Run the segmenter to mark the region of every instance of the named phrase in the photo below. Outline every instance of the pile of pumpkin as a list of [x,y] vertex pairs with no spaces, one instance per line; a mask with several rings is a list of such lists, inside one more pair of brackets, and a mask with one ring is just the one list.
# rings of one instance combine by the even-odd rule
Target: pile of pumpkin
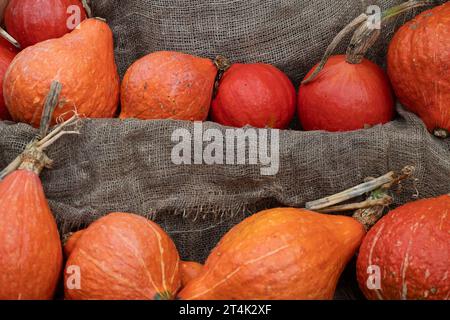
[[[317,213],[303,209],[285,208],[272,209],[255,214],[230,230],[211,253],[204,266],[190,262],[182,262],[173,241],[158,225],[143,217],[128,213],[111,213],[69,237],[64,246],[66,260],[63,274],[66,299],[277,299],[332,299],[341,271],[358,251],[357,280],[368,299],[448,299],[450,295],[450,195],[437,198],[421,200],[407,204],[388,213],[367,232],[364,219]],[[118,109],[119,81],[114,60],[112,34],[107,24],[98,19],[87,18],[73,31],[61,28],[55,15],[66,16],[65,10],[56,13],[57,4],[83,6],[76,0],[51,0],[48,8],[33,8],[34,1],[11,1],[6,9],[5,23],[8,31],[24,49],[18,54],[3,42],[0,54],[4,72],[3,90],[7,111],[13,119],[38,126],[50,85],[55,79],[62,84],[61,100],[53,115],[53,121],[73,110],[88,117],[113,117]],[[157,52],[142,58],[132,65],[122,81],[120,118],[205,120],[212,109],[212,118],[220,123],[236,126],[251,125],[262,127],[285,128],[293,117],[296,101],[295,91],[287,76],[274,67],[262,64],[236,64],[230,67],[221,58],[214,61],[174,52]],[[0,299],[53,299],[62,272],[63,249],[56,223],[48,205],[39,176],[42,169],[52,163],[42,151],[57,137],[62,124],[41,140],[32,142],[11,172],[0,183]],[[429,129],[441,132],[450,129],[450,120],[447,109],[450,96],[448,71],[450,42],[445,40],[450,22],[450,2],[424,13],[400,29],[391,44],[388,57],[390,78],[402,103],[423,118]],[[332,57],[314,81],[302,85],[298,98],[300,119],[305,129],[351,130],[389,121],[393,115],[393,99],[387,78],[378,66],[352,55]],[[51,12],[50,19],[42,19],[43,28],[29,28],[31,18],[38,16]],[[32,30],[48,33],[50,40],[39,38]]]
[[[38,2],[31,0],[11,0],[5,10],[5,28],[23,50],[14,58],[17,52],[3,39],[0,45],[0,76],[3,81],[4,99],[0,99],[0,117],[38,126],[43,102],[51,81],[58,80],[63,86],[63,101],[53,117],[57,118],[76,107],[78,113],[90,118],[110,118],[118,115],[121,119],[135,118],[144,120],[165,119],[204,121],[209,118],[221,124],[239,127],[249,125],[262,128],[288,128],[297,112],[303,130],[346,131],[360,129],[391,121],[395,114],[391,82],[400,101],[423,119],[429,130],[445,137],[450,127],[448,112],[450,93],[448,76],[449,48],[448,33],[450,4],[446,3],[418,16],[400,29],[390,45],[388,59],[388,77],[381,68],[363,57],[374,37],[361,38],[357,46],[350,46],[347,55],[327,56],[325,63],[312,69],[296,95],[294,86],[286,75],[274,66],[260,63],[231,65],[226,59],[220,57],[214,61],[178,52],[155,52],[143,57],[130,66],[121,84],[114,59],[112,32],[106,23],[99,19],[87,18],[80,0],[51,0]],[[78,7],[80,24],[73,32],[67,26],[67,9],[70,5]],[[386,11],[385,18],[396,16],[409,8],[404,4]],[[409,1],[414,4],[421,1]]]

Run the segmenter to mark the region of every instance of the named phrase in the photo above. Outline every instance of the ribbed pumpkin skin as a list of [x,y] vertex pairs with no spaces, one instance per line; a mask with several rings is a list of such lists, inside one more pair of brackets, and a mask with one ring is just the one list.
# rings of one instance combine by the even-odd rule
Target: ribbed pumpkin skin
[[222,79],[216,96],[212,104],[212,120],[226,126],[241,127],[248,125],[259,128],[269,128],[286,129],[289,125],[295,114],[296,102],[296,93],[295,88],[289,78],[281,71],[273,66],[265,64],[234,64],[225,73]]
[[133,118],[146,120],[151,119],[167,119],[201,121],[206,120],[209,112],[217,70],[214,64],[211,60],[177,52],[162,51],[149,54],[135,62],[127,71],[122,82],[121,99],[122,110],[120,119]]
[[[166,233],[156,224],[144,218],[133,214],[121,213],[112,213],[94,222],[88,227],[78,241],[67,262],[65,276],[65,298],[76,300],[144,300],[167,299],[174,297],[181,285],[179,266],[180,259],[175,245]],[[79,266],[80,270],[81,289],[69,289],[66,284],[70,275],[67,271],[69,266]]]
[[354,254],[365,234],[364,227],[354,219],[342,216],[324,215],[300,209],[283,208],[263,211],[245,220],[225,235],[206,261],[203,273],[197,278],[193,280],[180,292],[179,297],[185,300],[248,300],[252,299],[271,300],[298,299],[332,299],[338,279],[349,260]]
[[58,39],[47,40],[25,49],[18,54],[5,75],[4,84],[4,94],[7,107],[11,115],[15,121],[27,123],[37,127],[40,121],[44,101],[53,80],[59,81],[62,85],[61,99],[64,103],[57,108],[53,115],[53,122],[60,116],[76,109],[78,113],[89,118],[110,118],[114,116],[118,107],[119,91],[119,78],[114,59],[112,32],[106,23],[96,19],[88,19],[81,23],[79,27],[72,32]]
[[180,265],[180,269],[182,282],[182,287],[184,287],[191,281],[199,276],[203,270],[203,265],[199,263],[190,261],[182,261]]
[[5,22],[8,32],[20,43],[22,48],[24,48],[49,39],[58,38],[73,30],[68,28],[67,21],[72,22],[71,18],[72,12],[68,13],[68,8],[73,5],[80,7],[80,22],[86,19],[86,14],[84,8],[79,0],[10,0],[5,12]]
[[16,54],[7,48],[2,45],[0,45],[0,120],[10,120],[11,118],[5,104],[3,94],[3,80],[7,69],[13,60]]
[[388,73],[397,97],[406,108],[415,113],[423,120],[429,130],[440,129],[450,130],[450,5],[450,1],[442,5],[422,13],[399,29],[391,42],[388,53]]
[[[331,56],[324,68],[314,81],[301,86],[299,91],[298,110],[301,124],[304,130],[323,130],[332,132],[357,130],[369,126],[386,123],[392,120],[394,116],[394,100],[388,78],[381,68],[367,59],[358,64],[351,64],[346,62],[346,57],[342,55]],[[307,78],[315,70],[317,65],[308,73]]]
[[[357,262],[357,277],[361,288],[367,298],[372,300],[381,299],[397,300],[402,299],[450,299],[450,196],[443,196],[438,198],[421,200],[409,203],[394,210],[380,220],[368,233],[361,246]],[[367,284],[369,266],[379,266],[381,276],[381,290],[369,290]]]
[[18,170],[6,177],[0,184],[0,300],[6,299],[10,300],[49,299],[53,297],[61,271],[62,259],[62,252],[60,239],[54,218],[50,211],[41,182],[37,174],[24,170]]

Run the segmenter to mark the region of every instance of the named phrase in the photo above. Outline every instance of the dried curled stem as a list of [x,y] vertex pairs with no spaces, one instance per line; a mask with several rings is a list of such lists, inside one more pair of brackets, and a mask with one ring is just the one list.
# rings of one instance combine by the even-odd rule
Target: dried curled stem
[[[410,177],[414,172],[415,168],[412,166],[406,166],[398,173],[392,171],[382,176],[375,178],[356,186],[334,195],[306,203],[305,208],[309,210],[319,211],[368,193],[373,191],[380,190],[385,191],[391,189],[394,185],[398,185],[402,181]],[[371,204],[368,201],[367,204]],[[365,207],[370,207],[369,205]]]
[[49,93],[46,98],[40,127],[40,134],[26,146],[22,154],[15,158],[5,169],[0,172],[0,180],[1,180],[11,173],[18,169],[25,169],[36,172],[38,175],[43,168],[49,168],[52,164],[52,160],[44,153],[47,148],[63,136],[70,134],[79,134],[80,117],[76,113],[69,119],[60,123],[56,126],[48,133],[49,127],[52,117],[53,112],[59,102],[59,97],[62,87],[59,82],[54,81],[51,85]]
[[90,4],[90,0],[82,0],[82,4],[86,12],[86,14],[88,18],[92,18],[93,17],[92,10]]
[[[407,179],[413,175],[415,168],[412,166],[406,166],[398,173],[392,171],[378,178],[371,178],[366,182],[337,194],[307,203],[305,207],[310,210],[326,213],[334,213],[346,211],[352,211],[356,210],[353,217],[359,221],[368,229],[376,223],[382,216],[385,208],[393,202],[393,198],[388,195],[388,191],[393,187],[399,185],[403,180]],[[340,205],[335,205],[365,194],[369,194],[368,198],[364,201],[355,203]]]
[[[347,62],[354,64],[360,63],[369,49],[370,49],[377,40],[381,32],[381,28],[375,28],[369,20],[369,16],[363,13],[351,22],[339,32],[327,49],[317,68],[313,71],[314,72],[301,83],[304,85],[313,81],[322,70],[338,45],[347,34],[356,29],[347,50]],[[426,6],[434,4],[434,1],[410,0],[399,5],[388,9],[383,12],[381,18],[381,27],[383,27],[390,19],[415,8]]]
[[223,56],[220,55],[215,58],[214,63],[218,71],[215,81],[213,95],[213,97],[215,97],[217,93],[220,83],[221,80],[225,72],[230,68],[232,64],[231,64],[230,60]]

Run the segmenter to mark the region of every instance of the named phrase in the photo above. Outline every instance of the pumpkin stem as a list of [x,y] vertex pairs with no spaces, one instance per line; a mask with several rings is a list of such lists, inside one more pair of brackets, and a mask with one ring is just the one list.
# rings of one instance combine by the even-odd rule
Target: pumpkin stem
[[[48,132],[52,117],[54,111],[59,102],[59,98],[62,86],[59,82],[53,81],[51,85],[50,90],[45,100],[40,127],[40,132],[37,138],[36,138],[26,146],[24,152],[11,162],[5,169],[0,172],[0,181],[2,179],[17,169],[25,169],[39,174],[44,168],[49,168],[52,164],[52,160],[48,158],[44,151],[58,139],[67,134],[79,134],[78,126],[80,118],[76,113],[68,120],[61,122],[49,133]],[[63,129],[70,126],[71,126],[75,129],[69,130],[65,130]]]
[[381,24],[379,28],[376,28],[369,20],[369,16],[364,13],[356,18],[341,30],[328,47],[323,57],[318,66],[311,75],[302,82],[303,85],[307,84],[313,81],[322,70],[338,45],[347,34],[357,28],[347,49],[347,62],[353,64],[357,64],[361,62],[367,51],[371,48],[378,38],[381,33],[381,27],[390,19],[412,9],[433,4],[433,1],[411,0],[399,5],[388,9],[383,12],[381,18]]
[[221,80],[225,72],[230,68],[232,64],[231,64],[230,60],[223,56],[219,55],[215,58],[214,63],[217,68],[218,72],[215,80],[213,96],[214,99],[216,95],[220,84],[220,80]]
[[[368,178],[366,182],[337,194],[307,203],[305,207],[310,210],[328,213],[356,210],[353,217],[362,223],[367,229],[374,225],[382,216],[385,208],[391,204],[393,200],[388,194],[389,191],[393,186],[400,185],[403,180],[407,179],[413,175],[415,168],[412,166],[407,166],[402,169],[400,173],[390,172],[378,178]],[[368,197],[365,201],[357,203],[347,204],[336,206],[335,205],[362,195],[369,193]]]
[[86,12],[86,14],[88,18],[92,18],[93,16],[90,4],[90,1],[86,0],[82,0],[82,4]]
[[0,36],[2,37],[10,43],[15,47],[18,49],[22,48],[21,47],[17,40],[14,39],[7,31],[0,27]]
[[449,136],[450,138],[450,132],[448,130],[440,128],[438,128],[433,131],[434,136],[438,137],[436,138],[447,139]]
[[367,52],[376,42],[381,34],[381,28],[384,27],[389,20],[403,13],[419,7],[421,7],[433,4],[433,1],[425,1],[411,0],[388,9],[382,12],[380,24],[377,26],[372,23],[368,20],[360,25],[355,32],[347,49],[346,56],[346,61],[351,64],[358,64],[362,62]]
[[363,13],[352,21],[340,31],[327,48],[323,57],[320,62],[318,66],[309,77],[302,81],[303,85],[307,84],[313,81],[322,70],[338,45],[344,39],[347,34],[352,31],[363,22],[367,21],[368,16]]

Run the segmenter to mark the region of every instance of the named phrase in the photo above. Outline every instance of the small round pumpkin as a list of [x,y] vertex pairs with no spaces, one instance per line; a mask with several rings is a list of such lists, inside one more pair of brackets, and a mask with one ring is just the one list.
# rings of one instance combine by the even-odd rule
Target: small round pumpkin
[[368,233],[361,246],[357,262],[357,276],[360,287],[367,298],[373,300],[382,299],[395,300],[406,299],[435,300],[450,299],[450,196],[446,195],[437,198],[420,200],[412,202],[391,211],[376,224]]
[[289,125],[294,117],[296,102],[296,93],[295,88],[289,78],[281,71],[272,65],[258,63],[254,64],[233,64],[224,74],[220,81],[218,90],[215,98],[212,103],[212,120],[226,126],[241,127],[248,125],[259,128],[267,128],[286,129]]
[[206,120],[209,112],[216,76],[218,71],[212,60],[177,52],[162,51],[152,53],[136,61],[127,71],[122,82],[121,99],[122,110],[120,115],[121,119],[133,118],[145,120],[156,119],[166,119],[200,121]]
[[401,27],[394,36],[388,51],[388,73],[398,99],[406,108],[419,116],[430,131],[441,137],[446,137],[450,135],[450,32],[450,1],[422,13]]
[[[29,0],[10,0],[5,11],[5,22],[7,30],[11,36],[15,38],[23,49],[40,42],[50,39],[58,38],[73,30],[80,22],[86,19],[86,13],[83,6],[79,0],[47,0],[43,1]],[[72,10],[71,6],[74,6]]]
[[[323,130],[332,132],[341,131],[352,131],[379,124],[383,124],[392,120],[394,116],[394,100],[388,77],[380,67],[365,58],[355,63],[350,63],[344,54],[330,57],[323,69],[313,81],[301,86],[299,92],[298,109],[300,121],[304,130]],[[310,77],[318,66],[317,65],[307,74],[306,79]]]
[[[175,296],[181,285],[181,278],[179,270],[180,259],[176,248],[172,240],[158,225],[143,217],[127,213],[111,213],[90,225],[83,233],[77,242],[66,263],[65,280],[65,298],[73,300],[147,300],[170,299]],[[79,277],[79,287],[75,277]]]

